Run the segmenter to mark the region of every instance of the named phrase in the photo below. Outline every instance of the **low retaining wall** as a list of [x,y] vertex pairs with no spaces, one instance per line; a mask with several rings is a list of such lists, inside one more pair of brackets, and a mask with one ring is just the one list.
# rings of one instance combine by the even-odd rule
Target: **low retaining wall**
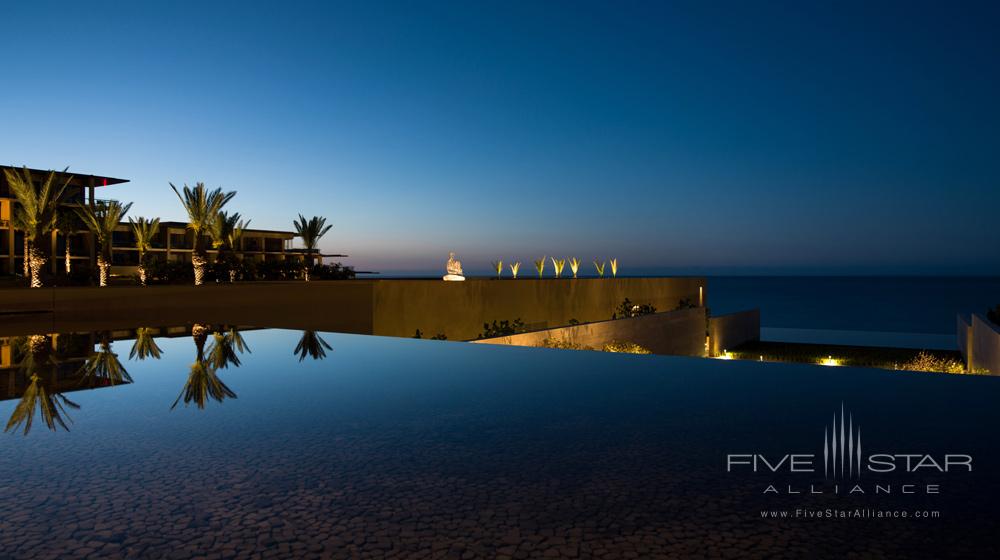
[[971,343],[967,345],[971,352],[967,360],[967,365],[972,372],[986,372],[992,375],[1000,375],[1000,329],[986,318],[978,314],[972,314],[971,319],[971,327],[970,331]]
[[427,337],[443,334],[451,340],[476,339],[486,322],[521,319],[532,330],[569,324],[571,319],[584,323],[610,319],[615,307],[627,298],[637,304],[651,304],[661,311],[674,309],[683,298],[697,303],[703,278],[609,278],[601,279],[532,279],[504,280],[470,279],[460,283],[429,279],[317,281],[311,282],[243,282],[224,284],[161,286],[67,287],[32,289],[18,288],[0,289],[0,335],[6,330],[24,330],[26,324],[36,323],[47,331],[189,324],[193,321],[307,329],[404,337],[412,337],[418,329]]
[[745,311],[712,317],[709,321],[709,356],[719,356],[727,349],[732,349],[746,342],[760,340],[760,313],[759,309]]
[[473,341],[477,343],[522,346],[541,346],[546,339],[599,349],[611,341],[623,341],[635,343],[657,354],[705,356],[705,337],[706,313],[704,308],[691,308],[662,313],[658,313],[626,319],[610,320],[570,326]]

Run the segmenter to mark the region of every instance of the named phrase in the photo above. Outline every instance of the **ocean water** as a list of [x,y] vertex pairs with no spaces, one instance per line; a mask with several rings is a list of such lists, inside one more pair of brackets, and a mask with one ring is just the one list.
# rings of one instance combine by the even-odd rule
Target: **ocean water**
[[953,347],[958,313],[981,312],[1000,303],[1000,277],[773,277],[709,277],[708,282],[708,305],[714,315],[760,307],[763,337],[778,340],[873,345],[899,345],[917,347]]
[[[244,330],[212,325],[203,340],[181,327],[138,343],[134,329],[49,336],[33,348],[20,338],[7,342],[14,366],[1,368],[0,418],[13,420],[0,442],[0,556],[13,559],[76,558],[469,558],[934,557],[997,557],[995,506],[1000,484],[992,423],[1000,389],[997,378],[514,347],[283,330]],[[976,468],[943,472],[931,468],[855,474],[841,447],[839,474],[825,472],[826,433],[837,417],[848,434],[863,433],[867,453],[969,454]],[[778,456],[811,453],[818,462],[811,473],[727,468],[728,453]],[[39,411],[28,431],[24,411],[50,402],[64,425],[47,426]],[[803,512],[860,512],[856,518],[798,516]],[[871,518],[876,511],[898,512],[893,518]],[[788,511],[790,518],[766,517],[771,512]]]

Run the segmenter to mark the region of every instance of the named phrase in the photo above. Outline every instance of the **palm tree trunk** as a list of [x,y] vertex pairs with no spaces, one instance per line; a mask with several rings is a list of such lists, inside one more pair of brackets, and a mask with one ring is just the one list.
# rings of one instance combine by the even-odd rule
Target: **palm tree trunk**
[[41,272],[47,260],[43,252],[38,248],[32,245],[29,249],[29,253],[25,259],[30,261],[30,270],[31,282],[30,286],[33,288],[38,288],[42,287]]
[[97,256],[97,264],[99,271],[99,287],[106,287],[108,280],[108,273],[110,265],[105,259],[104,255],[102,254]]
[[27,278],[31,272],[31,268],[29,258],[30,247],[30,243],[26,235],[23,244],[23,276]]
[[202,286],[205,272],[205,267],[207,262],[204,256],[196,252],[192,254],[192,263],[194,271],[194,286]]
[[69,240],[67,236],[66,242],[65,255],[65,271],[68,277],[71,273],[71,252],[69,244]]
[[235,268],[230,268],[229,271],[229,279],[230,283],[234,283],[236,280],[237,274],[237,270],[236,272]]
[[141,286],[146,287],[147,285],[147,275],[146,270],[144,265],[139,264],[138,269],[138,273],[140,281]]

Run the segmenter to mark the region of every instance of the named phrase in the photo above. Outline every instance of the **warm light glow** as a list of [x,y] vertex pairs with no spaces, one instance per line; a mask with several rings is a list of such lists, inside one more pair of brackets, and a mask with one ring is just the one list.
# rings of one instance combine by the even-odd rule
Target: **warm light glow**
[[733,355],[725,349],[724,349],[722,353],[718,356],[717,355],[716,359],[726,360],[730,360],[734,359]]
[[838,359],[833,359],[831,355],[826,358],[819,361],[820,365],[827,366],[837,366],[841,365],[840,360]]

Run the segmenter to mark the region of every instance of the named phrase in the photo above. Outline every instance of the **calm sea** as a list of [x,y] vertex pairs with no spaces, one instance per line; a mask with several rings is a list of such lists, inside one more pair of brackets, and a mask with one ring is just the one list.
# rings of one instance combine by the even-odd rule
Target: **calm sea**
[[708,281],[709,307],[714,315],[756,307],[760,308],[764,338],[854,344],[900,344],[925,347],[949,347],[954,340],[957,313],[981,312],[1000,303],[1000,278],[994,277],[711,277]]

